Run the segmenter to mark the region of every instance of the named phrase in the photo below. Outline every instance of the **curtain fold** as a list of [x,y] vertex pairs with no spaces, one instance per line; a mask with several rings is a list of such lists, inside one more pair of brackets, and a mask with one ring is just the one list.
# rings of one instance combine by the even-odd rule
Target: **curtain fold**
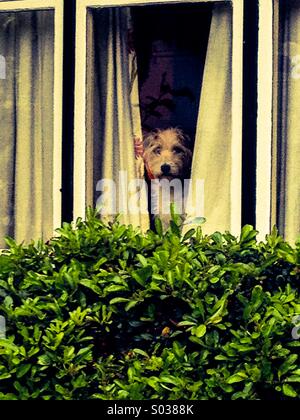
[[[133,31],[130,8],[108,8],[95,12],[94,17],[95,39],[94,47],[95,51],[95,71],[97,75],[97,82],[100,100],[98,105],[99,109],[98,117],[94,113],[94,121],[99,120],[99,129],[94,131],[94,152],[98,157],[98,168],[94,172],[94,189],[98,180],[114,180],[116,188],[116,202],[112,202],[113,197],[108,197],[110,202],[99,200],[98,204],[102,209],[103,216],[108,217],[112,214],[119,213],[121,222],[138,226],[145,231],[149,226],[149,218],[147,210],[147,200],[146,189],[135,189],[134,184],[127,190],[129,184],[141,178],[135,158],[134,143],[135,139],[142,139],[142,133],[140,117],[136,53],[133,46]],[[90,99],[93,108],[95,101]],[[129,209],[130,201],[133,206]],[[134,194],[135,190],[140,192]]]
[[6,78],[0,81],[0,100],[1,104],[0,117],[0,145],[1,149],[0,160],[0,185],[1,195],[0,218],[0,247],[4,246],[3,236],[9,235],[15,238],[18,242],[41,238],[47,239],[53,234],[52,216],[53,136],[53,86],[54,70],[53,66],[54,48],[54,11],[49,11],[0,13],[0,54],[5,58],[6,66]]
[[285,237],[289,241],[293,242],[300,234],[300,132],[300,43],[300,5],[299,1],[291,0],[287,0],[285,4],[286,12],[283,28],[284,37],[283,54],[282,90],[281,95],[282,100],[280,117],[281,135],[279,139],[278,157],[279,167],[278,166],[279,187],[277,201],[277,219],[280,231]]
[[[188,220],[201,216],[206,217],[206,222],[203,226],[204,233],[211,233],[218,230],[222,231],[230,229],[231,209],[231,196],[230,192],[231,176],[231,142],[232,132],[231,128],[232,106],[232,84],[231,80],[232,70],[232,7],[227,5],[219,4],[214,6],[213,11],[206,58],[202,86],[193,158],[190,188],[187,209]],[[195,213],[196,205],[196,200],[199,200],[199,180],[204,180],[204,214]],[[185,227],[190,228],[191,224]]]

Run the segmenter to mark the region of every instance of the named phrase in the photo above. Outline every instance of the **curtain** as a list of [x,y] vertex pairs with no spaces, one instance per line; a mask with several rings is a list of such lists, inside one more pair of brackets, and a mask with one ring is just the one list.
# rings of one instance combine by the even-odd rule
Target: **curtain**
[[[142,133],[140,117],[136,53],[133,46],[133,33],[132,22],[129,8],[108,8],[95,11],[92,20],[94,29],[93,40],[90,44],[90,49],[95,51],[93,60],[88,66],[94,66],[94,72],[88,70],[88,74],[95,74],[94,80],[90,79],[88,85],[92,86],[92,91],[88,90],[88,126],[92,126],[92,134],[88,153],[90,156],[89,161],[91,166],[93,159],[94,171],[89,177],[92,181],[88,189],[98,190],[98,196],[97,205],[102,213],[102,217],[108,217],[119,214],[122,223],[140,226],[143,231],[149,227],[149,218],[147,208],[147,198],[145,184],[136,159],[134,146],[135,142],[142,139]],[[114,181],[115,190],[109,190],[105,200],[99,185],[100,180]],[[94,89],[98,93],[99,101],[94,95]]]
[[[209,37],[207,52],[204,70],[193,158],[190,188],[187,207],[187,215],[189,220],[203,215],[207,220],[202,229],[208,234],[218,230],[222,231],[230,229],[231,201],[230,187],[231,181],[231,124],[232,84],[231,79],[232,37],[232,11],[231,7],[223,4],[214,6]],[[204,181],[204,192],[201,188],[200,180]],[[199,199],[203,203],[199,207]],[[203,214],[198,213],[203,208]],[[186,228],[191,228],[188,224]],[[197,204],[199,209],[197,213]]]
[[293,241],[300,235],[300,128],[300,5],[299,1],[289,0],[285,2],[285,14],[283,24],[283,35],[284,39],[283,52],[282,90],[281,95],[282,100],[279,125],[283,128],[279,139],[278,156],[279,167],[278,167],[279,187],[277,201],[278,206],[277,213],[277,218],[280,231],[288,241]]
[[37,12],[28,12],[0,13],[0,54],[5,65],[5,71],[0,81],[0,101],[1,105],[0,116],[0,189],[1,193],[0,214],[0,247],[4,247],[4,236],[9,235],[15,238],[18,242],[41,238],[48,238],[53,234],[52,217],[52,178],[53,168],[52,155],[53,133],[53,81],[54,73],[53,69],[54,45],[54,15],[52,11],[39,11]]

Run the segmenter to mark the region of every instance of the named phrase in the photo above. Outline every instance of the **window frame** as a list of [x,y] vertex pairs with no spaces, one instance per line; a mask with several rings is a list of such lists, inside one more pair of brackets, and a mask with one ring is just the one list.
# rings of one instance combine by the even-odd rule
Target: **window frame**
[[[75,91],[74,152],[74,203],[73,212],[74,218],[81,217],[85,218],[86,206],[86,148],[87,144],[86,137],[86,76],[87,54],[86,44],[87,34],[87,17],[89,8],[100,7],[114,7],[131,6],[179,4],[184,4],[176,0],[162,0],[145,2],[145,0],[77,0],[76,19]],[[243,74],[243,15],[244,7],[242,0],[225,0],[232,5],[233,13],[232,42],[232,126],[231,157],[232,161],[231,170],[231,218],[230,229],[233,234],[239,234],[241,226],[242,200],[242,134]],[[187,0],[184,2],[190,4],[225,2],[224,0]]]
[[279,40],[280,0],[259,0],[259,21],[263,23],[259,25],[258,64],[258,104],[257,127],[257,171],[256,175],[257,179],[256,204],[256,227],[259,232],[259,239],[263,240],[266,234],[269,234],[273,226],[278,224],[278,197],[278,159],[277,155],[278,151],[278,116],[279,86],[280,81],[279,68]]
[[62,134],[63,112],[63,39],[64,17],[64,6],[62,0],[8,0],[4,1],[0,1],[0,12],[18,12],[27,11],[50,10],[54,10],[54,84],[53,88],[54,92],[53,117],[53,203],[52,208],[53,232],[61,225],[62,199],[61,195],[62,181]]
[[270,229],[276,224],[278,228],[277,211],[278,178],[278,147],[279,135],[278,131],[279,113],[279,103],[280,99],[279,95],[280,77],[279,71],[280,41],[280,0],[273,0],[273,13],[272,17],[273,23],[273,40],[272,44],[273,50],[273,69],[272,79],[273,83],[272,90],[272,122],[271,167],[271,194],[270,223]]
[[276,176],[274,169],[276,154],[274,147],[276,143],[276,107],[274,101],[276,97],[274,94],[274,85],[278,79],[277,71],[275,71],[277,60],[275,28],[278,17],[277,13],[278,0],[259,0],[259,22],[258,45],[258,75],[257,90],[258,94],[257,125],[257,151],[256,156],[257,160],[256,173],[256,228],[259,232],[258,238],[263,240],[266,234],[270,233],[271,226],[276,224]]

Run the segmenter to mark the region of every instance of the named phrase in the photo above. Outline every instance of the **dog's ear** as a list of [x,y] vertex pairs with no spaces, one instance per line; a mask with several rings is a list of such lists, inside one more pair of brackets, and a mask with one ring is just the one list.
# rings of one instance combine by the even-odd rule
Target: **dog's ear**
[[150,147],[157,141],[158,137],[158,133],[157,131],[153,131],[149,133],[148,133],[144,136],[143,141],[144,149],[146,149]]
[[191,171],[193,155],[191,150],[187,147],[183,146],[185,147],[184,160],[184,166],[183,170],[184,174],[184,178],[189,178],[191,175]]
[[192,151],[193,147],[192,142],[190,138],[182,129],[178,128],[175,129],[177,137],[179,141],[183,146],[185,150],[185,154],[184,152],[185,158],[185,168],[186,172],[185,176],[189,176],[191,168],[193,155]]
[[191,150],[192,148],[192,143],[190,137],[181,129],[177,127],[176,126],[175,130],[177,137],[181,144],[187,148]]

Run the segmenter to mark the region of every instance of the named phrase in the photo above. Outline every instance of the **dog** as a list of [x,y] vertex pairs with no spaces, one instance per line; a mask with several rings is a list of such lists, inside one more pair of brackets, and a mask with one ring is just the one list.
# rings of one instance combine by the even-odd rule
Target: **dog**
[[165,231],[169,226],[171,217],[169,212],[172,202],[176,212],[184,218],[184,204],[183,200],[184,184],[184,179],[189,179],[191,170],[192,156],[191,141],[188,135],[184,133],[181,129],[172,127],[164,130],[157,129],[146,135],[143,142],[143,158],[145,169],[145,176],[149,186],[148,191],[150,191],[149,198],[149,205],[151,225],[153,226],[155,217],[159,216]]

